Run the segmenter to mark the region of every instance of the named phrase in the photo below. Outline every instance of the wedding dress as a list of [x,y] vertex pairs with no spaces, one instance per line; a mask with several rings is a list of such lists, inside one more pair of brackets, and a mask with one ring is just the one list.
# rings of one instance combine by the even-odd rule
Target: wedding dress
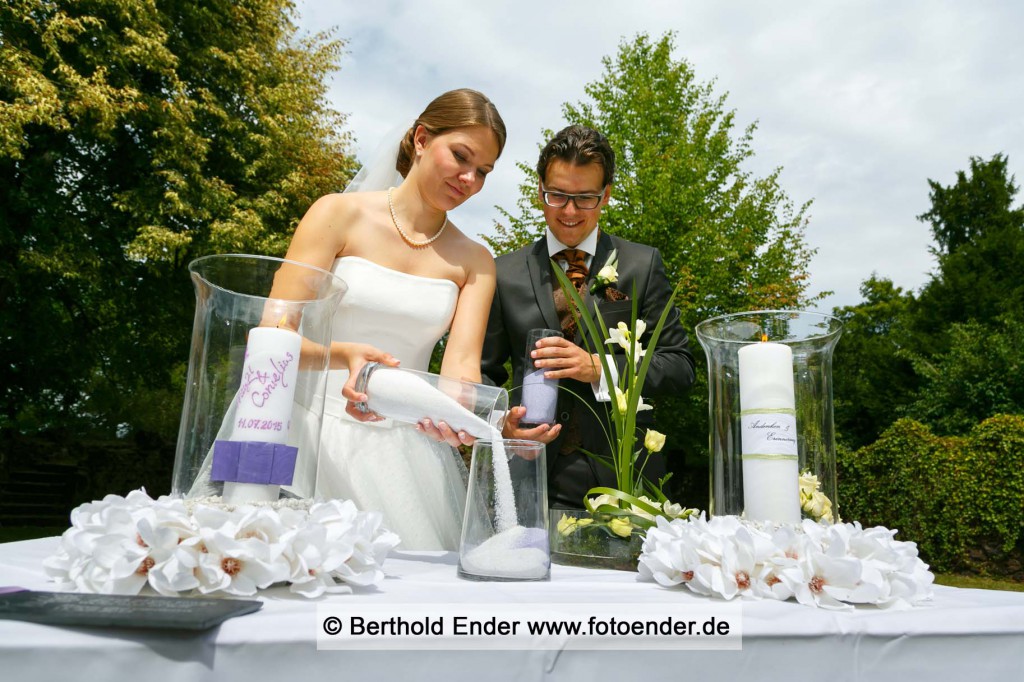
[[[401,548],[413,550],[458,549],[465,497],[465,467],[458,453],[448,445],[430,440],[410,425],[385,420],[380,422],[359,422],[348,415],[341,390],[348,377],[348,370],[331,370],[328,377],[316,485],[316,497],[352,499],[360,509],[383,512],[386,526],[402,538]],[[331,270],[349,285],[335,315],[333,340],[370,344],[395,356],[404,368],[427,371],[432,350],[451,324],[460,290],[452,281],[412,275],[387,268],[357,256],[337,258]]]

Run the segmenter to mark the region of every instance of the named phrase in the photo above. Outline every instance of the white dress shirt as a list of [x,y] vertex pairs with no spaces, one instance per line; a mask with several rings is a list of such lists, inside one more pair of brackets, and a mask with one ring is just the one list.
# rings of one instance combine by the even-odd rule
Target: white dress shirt
[[[599,230],[595,228],[580,244],[575,247],[570,247],[560,242],[550,229],[546,227],[546,238],[549,257],[554,257],[554,255],[566,249],[575,248],[579,250],[584,251],[587,255],[585,263],[588,269],[589,269],[595,255],[598,241],[598,234]],[[563,271],[567,269],[568,265],[566,262],[561,262]]]

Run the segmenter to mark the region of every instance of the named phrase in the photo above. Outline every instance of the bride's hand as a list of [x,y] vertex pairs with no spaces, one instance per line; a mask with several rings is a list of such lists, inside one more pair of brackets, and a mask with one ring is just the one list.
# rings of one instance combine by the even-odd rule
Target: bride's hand
[[455,431],[446,423],[442,421],[435,424],[429,419],[426,418],[417,423],[416,429],[433,440],[439,442],[444,442],[453,447],[458,447],[461,445],[472,445],[476,439],[465,431]]
[[[429,418],[423,418],[416,424],[416,429],[434,441],[446,443],[452,447],[457,448],[462,445],[472,445],[477,439],[464,430],[456,431],[443,421],[435,423]],[[469,383],[462,383],[464,391],[470,382],[479,382],[479,377],[474,378],[463,376],[461,381]],[[464,403],[463,399],[459,396],[458,401]]]
[[399,361],[390,354],[366,344],[350,343],[336,343],[335,347],[343,363],[349,369],[349,377],[342,389],[342,397],[347,398],[346,412],[355,419],[362,422],[380,421],[384,418],[372,412],[363,412],[356,407],[356,403],[367,401],[369,396],[356,390],[355,385],[361,370],[368,362],[377,362],[384,365],[395,367],[399,365]]

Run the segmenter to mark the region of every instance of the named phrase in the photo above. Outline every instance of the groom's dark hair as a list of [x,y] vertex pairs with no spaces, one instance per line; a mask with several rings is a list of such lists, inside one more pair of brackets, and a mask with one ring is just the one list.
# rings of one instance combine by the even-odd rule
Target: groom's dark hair
[[587,165],[591,163],[600,163],[603,169],[603,182],[605,186],[612,184],[615,170],[615,154],[607,138],[597,130],[581,125],[571,125],[558,132],[545,146],[541,151],[537,166],[537,172],[541,182],[545,182],[547,168],[552,161],[561,160],[576,165]]

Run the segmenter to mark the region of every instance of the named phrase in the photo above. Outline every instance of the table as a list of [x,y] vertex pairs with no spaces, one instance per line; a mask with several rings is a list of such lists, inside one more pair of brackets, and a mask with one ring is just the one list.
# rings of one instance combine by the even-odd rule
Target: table
[[[393,552],[384,565],[389,576],[376,588],[314,600],[291,596],[284,587],[262,593],[263,609],[199,634],[60,627],[0,620],[0,678],[7,680],[209,680],[219,682],[265,680],[499,680],[693,680],[873,680],[1024,680],[1024,593],[936,587],[932,603],[907,611],[889,611],[868,607],[849,612],[832,612],[788,602],[742,601],[742,651],[526,650],[329,651],[317,649],[318,608],[347,610],[384,604],[488,604],[603,603],[676,605],[696,609],[714,608],[715,602],[680,589],[665,589],[632,573],[553,566],[550,583],[469,582],[456,577],[456,554]],[[0,545],[0,585],[50,590],[40,564],[57,546],[57,537]]]

